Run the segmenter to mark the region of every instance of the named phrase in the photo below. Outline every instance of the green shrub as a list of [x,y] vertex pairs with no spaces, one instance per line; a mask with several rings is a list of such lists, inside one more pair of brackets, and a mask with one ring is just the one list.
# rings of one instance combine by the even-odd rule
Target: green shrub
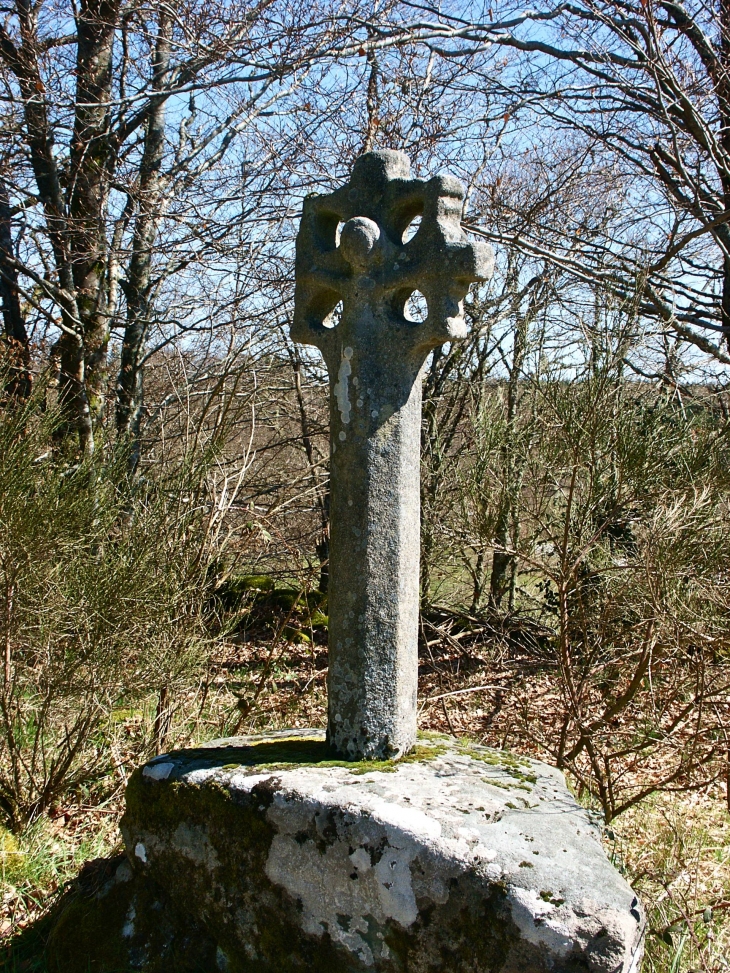
[[40,409],[40,385],[29,402],[0,410],[0,643],[3,657],[0,678],[0,811],[9,827],[17,829],[35,818],[71,789],[88,787],[110,770],[115,760],[116,711],[144,707],[154,694],[157,718],[147,721],[133,746],[140,752],[164,740],[179,687],[190,687],[208,654],[204,612],[207,595],[208,542],[205,457],[183,456],[147,480],[127,481],[125,455],[109,448],[73,466],[53,454],[54,412]]

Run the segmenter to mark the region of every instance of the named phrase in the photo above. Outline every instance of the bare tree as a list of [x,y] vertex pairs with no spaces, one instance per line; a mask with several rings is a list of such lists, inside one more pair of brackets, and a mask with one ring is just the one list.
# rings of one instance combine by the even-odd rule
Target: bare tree
[[[546,238],[527,234],[519,242],[536,256],[547,257],[585,282],[594,282],[624,302],[639,293],[641,312],[724,364],[730,363],[730,238],[727,222],[730,198],[730,7],[724,0],[712,7],[700,2],[649,2],[586,0],[527,10],[511,3],[472,6],[454,13],[418,4],[419,17],[411,26],[430,27],[428,43],[439,56],[456,63],[471,55],[471,74],[511,101],[510,114],[539,126],[537,139],[582,140],[585,166],[611,170],[620,183],[620,219],[613,220],[612,234],[603,233],[589,210]],[[507,80],[494,72],[494,48],[520,52],[525,56]],[[443,42],[432,39],[437,27],[443,31]]]
[[[17,294],[55,332],[65,433],[77,432],[81,449],[91,453],[106,412],[110,336],[124,318],[116,413],[118,431],[137,440],[141,415],[144,347],[163,279],[191,267],[206,248],[215,248],[217,227],[199,212],[198,181],[218,166],[242,134],[303,82],[315,64],[351,50],[350,36],[358,33],[358,5],[344,12],[323,2],[301,10],[283,2],[258,5],[189,3],[172,8],[163,3],[138,4],[112,0],[82,0],[78,8],[61,0],[35,4],[16,0],[0,30],[0,57],[8,122],[1,136],[13,150],[13,163],[5,165],[8,204],[3,211],[3,280],[6,286],[5,317],[18,332],[19,317],[10,294]],[[189,233],[176,236],[177,253],[157,254],[164,215],[172,209],[176,227],[185,219]],[[11,247],[13,218],[21,246]],[[238,182],[240,194],[249,189],[246,176]],[[274,159],[259,158],[274,173]],[[196,118],[196,95],[202,103]]]

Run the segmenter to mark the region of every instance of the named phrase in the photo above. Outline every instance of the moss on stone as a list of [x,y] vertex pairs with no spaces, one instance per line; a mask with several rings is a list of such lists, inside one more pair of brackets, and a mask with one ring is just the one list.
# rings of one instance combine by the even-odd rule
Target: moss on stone
[[[144,876],[133,875],[126,859],[93,863],[111,866],[112,875],[100,889],[88,889],[80,879],[58,907],[46,949],[47,973],[125,973],[142,970],[146,973],[209,973],[215,968],[216,944],[192,916],[176,907],[161,888]],[[120,869],[127,873],[117,881]]]
[[540,898],[544,901],[549,903],[557,907],[563,904],[565,900],[562,898],[555,897],[554,893],[548,890],[541,890],[539,893]]
[[458,743],[457,748],[459,752],[468,756],[472,759],[493,765],[505,768],[516,769],[530,766],[530,761],[526,758],[515,754],[508,750],[496,750],[492,748],[482,747],[478,748],[470,744]]
[[530,768],[530,761],[507,750],[494,750],[490,748],[483,748],[477,749],[473,746],[460,744],[458,748],[459,752],[474,760],[479,761],[500,770],[517,782],[516,784],[506,783],[501,783],[494,779],[485,778],[485,782],[501,787],[531,791],[531,785],[537,784],[537,775],[522,768]]
[[283,770],[296,766],[319,767],[343,767],[356,776],[374,772],[394,772],[399,765],[420,762],[434,759],[446,752],[448,748],[445,744],[431,743],[418,744],[407,754],[394,759],[350,761],[336,756],[328,745],[320,736],[304,737],[298,735],[290,738],[282,737],[259,741],[243,746],[204,747],[169,753],[166,759],[185,758],[186,769],[210,769],[233,770],[241,768],[255,768],[268,771]]
[[521,790],[531,793],[532,788],[522,783],[515,783],[513,779],[509,781],[501,780],[495,778],[485,777],[481,779],[488,784],[508,791]]
[[[326,934],[319,938],[306,935],[299,927],[296,903],[285,892],[267,881],[265,868],[274,831],[265,814],[279,783],[275,780],[258,783],[250,792],[234,800],[226,789],[209,779],[203,787],[179,781],[149,782],[137,770],[130,780],[127,792],[127,811],[121,825],[128,847],[163,834],[169,839],[180,828],[192,824],[202,827],[201,847],[207,843],[217,863],[201,869],[194,861],[173,850],[171,841],[165,853],[155,855],[152,876],[180,907],[192,901],[227,960],[227,973],[302,973],[309,970],[324,973],[364,973],[365,968],[338,948]],[[234,902],[226,902],[226,890],[242,890]],[[250,875],[260,876],[256,883],[251,882]]]
[[[393,963],[386,969],[404,973],[415,971],[430,973],[465,973],[502,970],[510,950],[519,935],[511,918],[505,886],[496,882],[487,899],[475,893],[473,876],[466,874],[452,880],[448,902],[441,906],[419,902],[419,917],[415,924],[407,929],[395,924],[389,924],[384,938],[393,956]],[[542,967],[529,965],[523,968],[538,971]]]

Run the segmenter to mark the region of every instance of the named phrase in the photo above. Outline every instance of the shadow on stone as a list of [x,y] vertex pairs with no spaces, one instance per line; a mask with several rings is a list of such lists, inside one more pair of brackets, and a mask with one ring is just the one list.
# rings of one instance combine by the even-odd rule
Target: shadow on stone
[[208,973],[217,969],[216,945],[194,918],[173,905],[164,891],[147,877],[133,874],[125,854],[109,859],[98,859],[87,864],[74,882],[41,919],[12,939],[0,959],[0,968],[5,973],[128,973],[138,970],[153,973]]
[[183,761],[187,772],[194,770],[208,771],[219,770],[229,771],[254,767],[267,770],[290,769],[296,767],[345,768],[357,775],[375,771],[393,772],[398,765],[431,758],[437,755],[440,746],[432,740],[427,747],[422,740],[406,755],[398,758],[374,760],[350,760],[341,756],[326,742],[324,731],[314,730],[298,731],[283,731],[261,738],[232,737],[190,749],[174,751],[159,756],[149,763],[145,775],[149,777],[167,777],[168,768],[173,772],[179,762]]
[[153,765],[183,757],[187,767],[193,765],[202,769],[245,767],[270,767],[280,765],[328,765],[347,766],[348,762],[338,757],[325,741],[323,733],[310,733],[306,735],[284,734],[259,740],[241,737],[235,737],[206,746],[171,752],[155,759]]

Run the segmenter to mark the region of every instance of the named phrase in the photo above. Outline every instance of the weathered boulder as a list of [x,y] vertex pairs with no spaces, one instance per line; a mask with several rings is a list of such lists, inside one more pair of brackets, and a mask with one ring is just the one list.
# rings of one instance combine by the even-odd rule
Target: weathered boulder
[[[637,898],[605,857],[595,826],[568,792],[561,774],[551,767],[506,753],[442,738],[421,739],[414,753],[397,762],[347,763],[330,759],[321,733],[234,739],[158,757],[136,772],[129,784],[122,832],[135,876],[161,890],[176,915],[188,913],[198,949],[216,959],[211,969],[264,973],[376,971],[506,973],[578,972],[629,973],[639,967],[645,921]],[[136,935],[136,917],[120,908],[128,940]],[[148,948],[144,963],[130,968],[156,970]],[[167,970],[188,969],[168,961]]]

